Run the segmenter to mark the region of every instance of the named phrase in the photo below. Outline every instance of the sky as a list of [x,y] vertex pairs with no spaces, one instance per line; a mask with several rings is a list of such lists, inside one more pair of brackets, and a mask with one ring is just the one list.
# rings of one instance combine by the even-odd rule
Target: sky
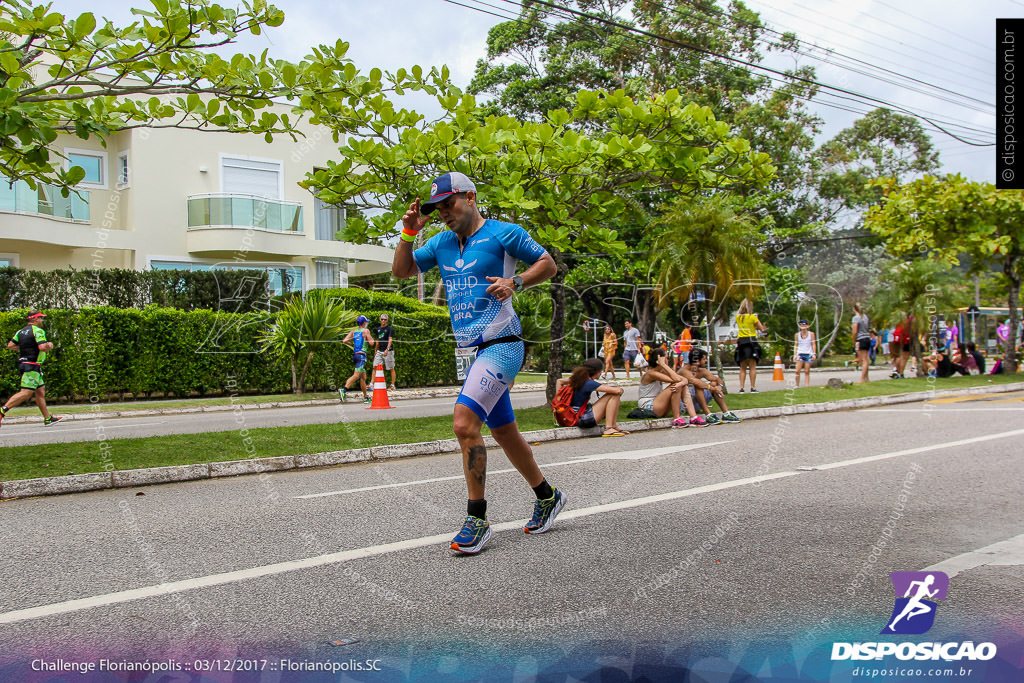
[[[923,114],[970,141],[990,146],[972,146],[925,124],[939,150],[944,172],[960,172],[972,180],[995,182],[995,18],[1024,16],[1023,0],[750,0],[746,5],[760,14],[769,27],[781,32],[794,32],[804,43],[805,56],[775,58],[768,63],[780,69],[809,64],[816,66],[819,81]],[[287,15],[284,25],[239,42],[235,51],[256,52],[268,47],[273,57],[300,60],[313,45],[344,40],[350,43],[349,55],[360,69],[448,65],[456,85],[469,84],[477,60],[485,56],[487,31],[502,20],[492,14],[513,15],[517,6],[507,0],[455,0],[463,4],[486,10],[489,14],[443,0],[377,0],[371,3],[340,0],[326,3],[315,0],[279,0],[275,3]],[[830,93],[811,106],[825,121],[820,137],[825,140],[853,122],[858,116],[842,108],[851,108],[863,113],[880,104],[876,102],[850,102]],[[88,10],[122,24],[130,20],[129,8],[142,3],[110,0],[54,0],[54,9],[72,16]]]

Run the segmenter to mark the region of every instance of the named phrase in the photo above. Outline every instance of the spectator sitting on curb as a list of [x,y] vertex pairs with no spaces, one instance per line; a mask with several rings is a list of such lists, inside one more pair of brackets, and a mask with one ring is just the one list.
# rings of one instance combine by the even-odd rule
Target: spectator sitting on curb
[[[707,425],[706,421],[697,415],[690,394],[684,390],[689,380],[669,367],[664,349],[656,348],[649,352],[647,370],[642,377],[638,392],[638,407],[652,412],[658,417],[664,417],[671,411],[674,418],[672,428],[684,428],[690,426],[702,427]],[[685,406],[689,417],[689,421],[681,417],[680,400]]]
[[617,420],[623,389],[617,386],[600,384],[597,380],[604,368],[604,364],[600,359],[592,358],[587,360],[580,366],[576,367],[568,378],[559,378],[556,382],[556,392],[566,384],[570,384],[574,392],[570,405],[574,412],[590,401],[591,395],[596,391],[604,395],[587,408],[576,425],[581,428],[592,428],[606,420],[606,428],[602,436],[615,437],[627,435],[629,432],[618,427]]
[[953,363],[944,349],[939,349],[933,354],[922,359],[923,366],[928,376],[942,378],[951,377],[955,372],[965,376],[970,373],[964,366]]
[[[702,348],[695,348],[690,353],[690,362],[687,367],[695,379],[689,382],[689,392],[705,414],[705,419],[709,425],[720,424],[724,422],[737,423],[743,420],[728,409],[724,396],[724,387],[721,379],[707,369],[707,354]],[[709,401],[713,398],[723,412],[720,417],[709,410]]]

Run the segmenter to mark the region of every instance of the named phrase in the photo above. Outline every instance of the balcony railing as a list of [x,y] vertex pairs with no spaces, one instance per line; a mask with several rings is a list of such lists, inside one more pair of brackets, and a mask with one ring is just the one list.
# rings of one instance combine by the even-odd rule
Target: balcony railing
[[89,192],[82,190],[70,193],[68,197],[63,197],[57,187],[39,183],[34,190],[24,181],[17,181],[13,185],[4,177],[0,175],[0,211],[7,211],[23,213],[30,213],[83,222],[89,222]]
[[266,199],[254,196],[242,195],[216,195],[192,195],[188,199],[188,227],[224,227],[248,229],[253,228],[280,232],[303,233],[302,207],[300,203]]

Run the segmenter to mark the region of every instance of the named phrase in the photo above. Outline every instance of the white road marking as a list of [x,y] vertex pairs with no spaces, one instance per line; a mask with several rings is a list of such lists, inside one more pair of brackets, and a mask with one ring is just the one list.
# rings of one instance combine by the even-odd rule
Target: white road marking
[[140,426],[147,426],[163,424],[167,421],[158,421],[160,422],[140,423],[125,425],[104,425],[100,428],[95,427],[77,428],[63,428],[59,425],[54,425],[54,428],[44,428],[44,430],[31,431],[27,432],[23,431],[11,430],[9,433],[11,437],[49,433],[63,433],[83,431],[96,431],[99,429],[105,430],[123,428],[130,428]]
[[906,413],[961,412],[979,412],[1002,411],[1024,411],[1024,407],[993,407],[989,408],[985,407],[973,408],[949,408],[943,407],[935,409],[934,404],[928,404],[929,407],[924,407],[915,409],[905,408],[903,409],[889,408],[868,409],[864,412],[883,412]]
[[[635,460],[680,452],[728,443],[732,441],[722,441],[697,444],[691,444],[659,448],[582,456],[569,461],[542,464],[542,468],[555,467],[600,460]],[[370,486],[351,489],[295,496],[294,499],[309,499],[384,489],[464,479],[464,475],[458,475]],[[516,472],[514,468],[491,470],[486,474],[491,475]]]
[[1003,566],[1024,565],[1024,534],[988,546],[947,559],[924,569],[921,571],[941,571],[952,577],[964,571],[985,565]]
[[[126,602],[215,586],[267,576],[435,545],[447,544],[451,537],[450,533],[411,539],[245,569],[73,600],[0,613],[0,624],[7,624]],[[693,488],[566,511],[559,516],[563,521],[628,509],[762,482],[807,475],[791,470],[771,474],[728,481]],[[976,437],[817,466],[819,470],[832,469],[974,443],[1023,435],[1022,429]],[[491,525],[495,532],[522,529],[526,519]]]

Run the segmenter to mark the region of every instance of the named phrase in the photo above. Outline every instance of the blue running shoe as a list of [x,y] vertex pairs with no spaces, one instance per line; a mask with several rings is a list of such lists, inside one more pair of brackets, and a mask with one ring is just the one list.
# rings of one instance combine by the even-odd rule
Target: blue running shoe
[[742,421],[742,418],[738,417],[734,412],[730,411],[723,414],[722,419],[723,422],[734,423],[738,423]]
[[718,425],[722,423],[722,419],[718,417],[715,413],[708,413],[704,418],[708,425]]
[[556,488],[551,498],[543,500],[536,499],[533,515],[531,519],[524,528],[524,531],[529,534],[538,534],[546,532],[551,526],[567,500],[567,496]]
[[484,544],[491,537],[492,532],[488,522],[484,519],[468,515],[461,531],[453,538],[450,546],[452,550],[467,554],[475,554],[479,552]]

